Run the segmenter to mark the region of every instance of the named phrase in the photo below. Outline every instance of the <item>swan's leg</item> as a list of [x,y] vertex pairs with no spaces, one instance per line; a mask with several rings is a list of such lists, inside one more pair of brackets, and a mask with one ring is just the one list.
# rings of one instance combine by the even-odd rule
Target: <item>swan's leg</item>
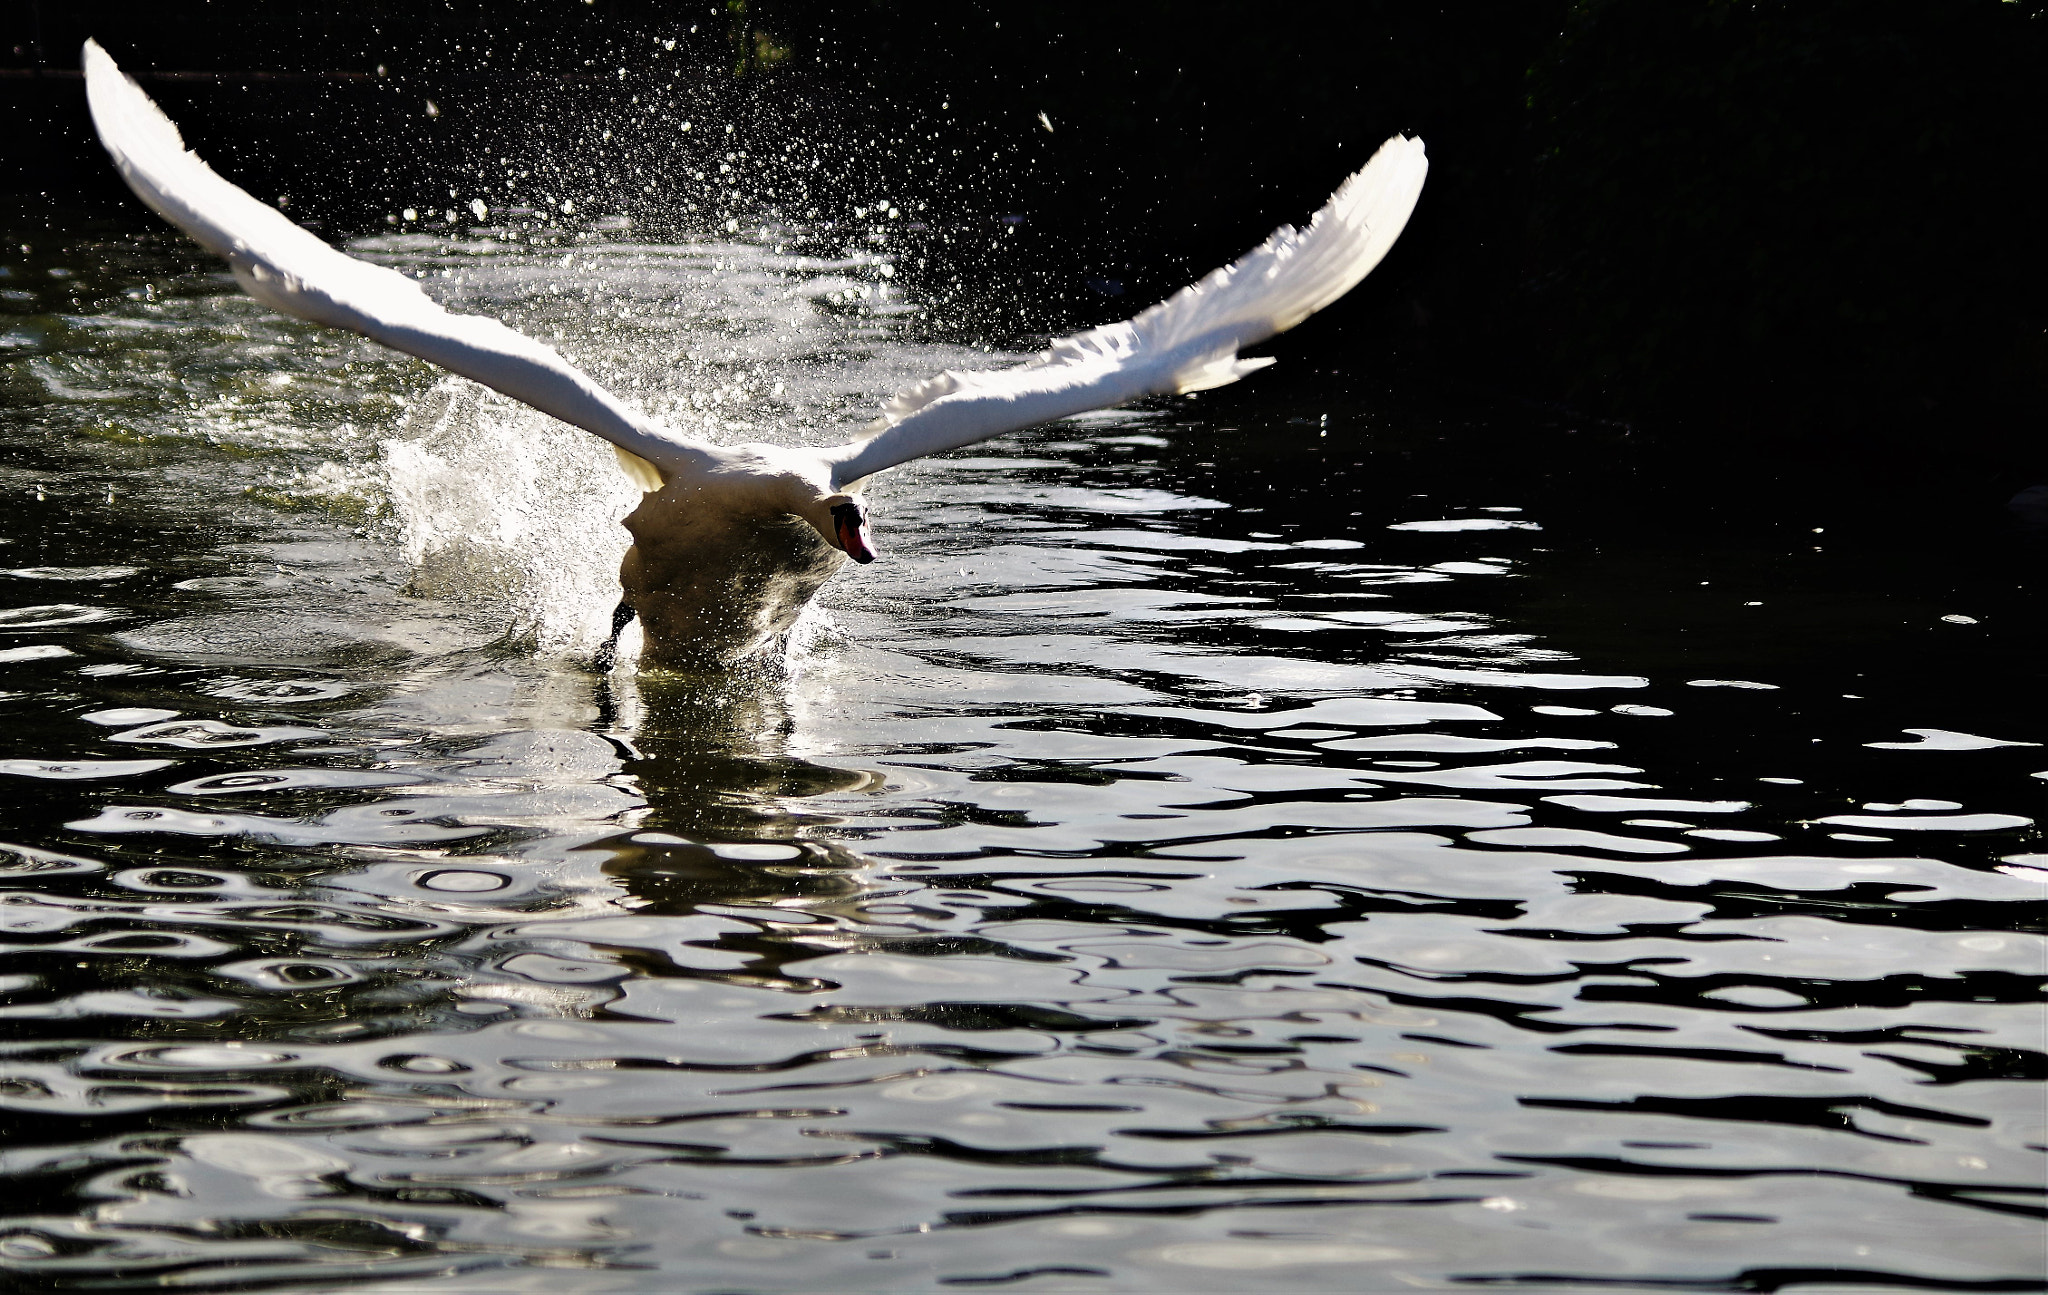
[[630,603],[622,599],[613,612],[610,634],[593,657],[593,667],[599,674],[608,674],[615,665],[619,639],[624,629],[634,618],[635,612]]

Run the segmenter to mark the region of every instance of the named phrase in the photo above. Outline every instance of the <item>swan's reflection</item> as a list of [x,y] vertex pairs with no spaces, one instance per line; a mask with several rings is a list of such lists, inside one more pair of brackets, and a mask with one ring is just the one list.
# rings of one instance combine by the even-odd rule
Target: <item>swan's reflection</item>
[[600,723],[612,720],[611,734],[630,755],[623,769],[635,779],[648,802],[647,828],[684,836],[740,841],[793,839],[804,827],[836,821],[830,817],[807,814],[789,804],[792,800],[881,789],[884,779],[878,772],[817,764],[789,751],[798,724],[790,679],[778,670],[710,676],[656,672],[599,679],[595,697]]
[[[621,767],[647,801],[638,829],[602,842],[612,855],[602,871],[627,892],[622,902],[644,916],[682,917],[712,909],[745,918],[753,930],[722,935],[715,947],[748,955],[739,977],[792,989],[814,987],[783,980],[781,964],[848,947],[842,925],[871,887],[866,860],[839,844],[809,838],[838,817],[802,805],[807,799],[881,790],[885,780],[875,771],[818,764],[788,750],[797,727],[790,680],[778,671],[713,677],[659,673],[611,676],[597,682],[599,716],[626,723],[612,732],[625,757]],[[700,976],[704,970],[636,956],[631,962],[646,974]]]

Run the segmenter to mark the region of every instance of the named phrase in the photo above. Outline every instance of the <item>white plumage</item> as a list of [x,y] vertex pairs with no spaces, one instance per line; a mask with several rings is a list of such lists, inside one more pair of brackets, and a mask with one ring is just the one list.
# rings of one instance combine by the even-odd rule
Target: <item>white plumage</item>
[[1239,358],[1240,350],[1293,327],[1356,286],[1392,248],[1419,197],[1428,166],[1421,140],[1390,138],[1303,229],[1283,227],[1252,252],[1131,319],[1062,339],[1037,358],[1006,370],[944,372],[888,400],[866,437],[834,448],[796,449],[764,444],[719,446],[666,429],[618,400],[551,348],[487,317],[447,312],[403,274],[347,256],[226,180],[185,149],[177,129],[95,42],[83,51],[90,107],[102,141],[131,188],[153,209],[228,262],[249,295],[281,312],[358,333],[482,383],[609,441],[648,494],[626,523],[635,540],[620,573],[626,601],[644,622],[649,664],[721,667],[771,647],[845,558],[873,560],[860,483],[896,464],[1089,410],[1228,384],[1274,361]]
[[918,457],[954,448],[1026,426],[1149,396],[1186,393],[1226,385],[1275,362],[1272,358],[1240,359],[1237,351],[1292,328],[1349,291],[1379,263],[1399,235],[1418,198],[1428,167],[1422,141],[1399,137],[1387,141],[1362,170],[1349,178],[1303,231],[1283,226],[1252,252],[1127,321],[1111,324],[1056,342],[1051,349],[1023,365],[996,371],[942,373],[884,403],[884,428],[841,462],[848,480]]

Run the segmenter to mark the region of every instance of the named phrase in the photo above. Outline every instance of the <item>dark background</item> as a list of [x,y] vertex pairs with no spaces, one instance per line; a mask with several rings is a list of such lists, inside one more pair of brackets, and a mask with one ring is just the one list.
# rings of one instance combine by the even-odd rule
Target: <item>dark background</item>
[[1415,400],[1514,399],[1625,428],[1684,466],[1770,465],[1840,481],[1882,475],[2002,495],[2048,477],[2048,290],[2043,237],[2048,0],[1543,0],[1259,5],[1192,0],[1018,5],[899,0],[538,0],[312,3],[307,0],[16,0],[0,23],[5,181],[20,222],[41,208],[119,208],[124,196],[92,139],[76,74],[78,44],[90,33],[137,75],[220,170],[334,235],[380,228],[410,205],[429,226],[476,198],[567,222],[625,213],[643,227],[714,233],[728,222],[788,221],[845,241],[880,226],[947,328],[1001,344],[1131,313],[1313,207],[1389,133],[1421,134],[1433,157],[1432,179],[1410,230],[1369,285],[1284,344],[1288,362],[1329,387]]

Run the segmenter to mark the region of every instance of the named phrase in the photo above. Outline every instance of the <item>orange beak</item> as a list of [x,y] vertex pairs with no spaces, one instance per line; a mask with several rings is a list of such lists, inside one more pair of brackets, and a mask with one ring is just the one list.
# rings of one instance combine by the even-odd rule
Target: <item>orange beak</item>
[[877,555],[872,543],[862,506],[854,501],[835,506],[832,511],[836,539],[844,552],[855,561],[863,564],[873,562]]

